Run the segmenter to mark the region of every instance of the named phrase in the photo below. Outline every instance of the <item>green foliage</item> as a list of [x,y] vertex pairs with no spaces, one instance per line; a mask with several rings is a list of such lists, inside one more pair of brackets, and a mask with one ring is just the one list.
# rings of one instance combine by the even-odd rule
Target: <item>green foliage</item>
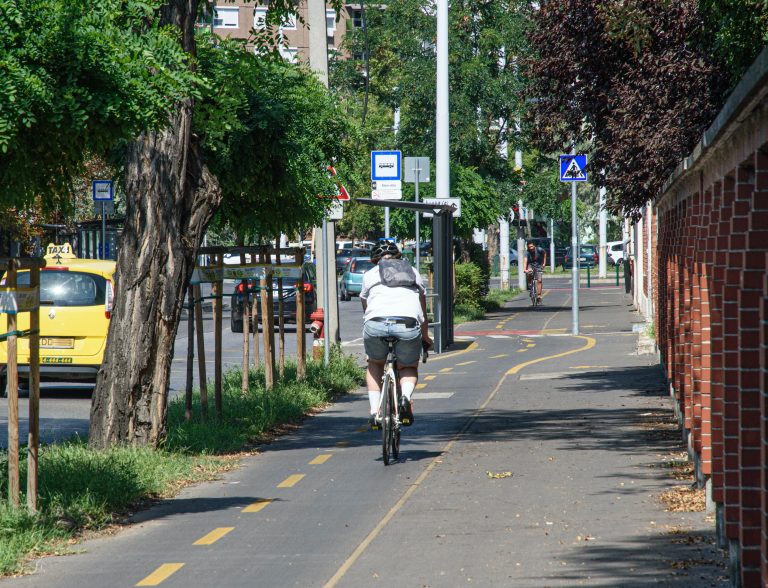
[[475,263],[470,262],[468,263],[459,263],[455,264],[455,276],[456,282],[455,301],[456,305],[470,306],[482,309],[482,301],[483,297],[485,280],[481,268]]
[[217,45],[201,41],[199,53],[200,71],[209,80],[209,86],[196,106],[194,124],[201,137],[207,163],[219,180],[224,195],[220,216],[240,235],[274,236],[315,225],[321,220],[324,203],[317,195],[334,193],[335,187],[326,169],[331,164],[343,167],[351,155],[350,144],[355,138],[355,130],[328,92],[311,72],[282,60],[256,56],[237,41],[222,41]]
[[178,43],[176,29],[159,27],[160,0],[104,0],[96,3],[85,0],[0,0],[0,201],[6,204],[27,204],[36,196],[46,196],[42,204],[49,209],[58,204],[66,206],[70,182],[82,170],[89,153],[106,153],[121,141],[133,137],[144,129],[163,125],[175,103],[195,94],[200,81],[188,68],[188,59]]

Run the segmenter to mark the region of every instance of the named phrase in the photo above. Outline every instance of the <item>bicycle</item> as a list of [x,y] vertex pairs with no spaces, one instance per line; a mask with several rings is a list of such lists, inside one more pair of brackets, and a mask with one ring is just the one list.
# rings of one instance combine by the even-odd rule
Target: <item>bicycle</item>
[[537,278],[541,271],[534,268],[528,269],[528,286],[529,294],[533,308],[542,303],[539,300],[537,289],[537,285],[538,281]]
[[[382,458],[385,466],[390,464],[390,455],[393,460],[399,459],[401,434],[400,407],[402,396],[397,368],[397,358],[395,350],[395,343],[399,340],[395,337],[383,337],[388,346],[388,352],[384,367],[384,374],[382,380],[380,403],[377,415],[380,419],[380,427],[382,434]],[[428,355],[426,345],[423,345],[422,362],[426,363]]]

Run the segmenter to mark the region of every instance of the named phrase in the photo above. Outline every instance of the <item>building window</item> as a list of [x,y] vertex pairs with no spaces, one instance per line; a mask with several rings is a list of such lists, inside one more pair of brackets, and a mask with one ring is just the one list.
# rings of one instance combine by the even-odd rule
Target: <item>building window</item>
[[326,22],[327,36],[332,38],[335,34],[336,28],[336,12],[333,10],[326,10]]
[[239,28],[239,7],[216,7],[215,12],[214,27],[223,28]]
[[355,28],[362,28],[362,9],[349,9],[352,26]]
[[290,63],[297,63],[298,53],[298,47],[280,47],[280,53],[283,58]]
[[281,30],[297,30],[296,19],[296,14],[292,14],[286,17],[281,26]]
[[255,7],[254,10],[254,17],[253,28],[256,30],[264,30],[266,27],[267,7]]

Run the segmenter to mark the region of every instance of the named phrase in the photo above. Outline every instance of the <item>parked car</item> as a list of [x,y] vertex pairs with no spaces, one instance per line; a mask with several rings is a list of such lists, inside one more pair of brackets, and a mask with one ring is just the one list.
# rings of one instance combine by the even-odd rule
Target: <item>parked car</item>
[[624,257],[624,245],[623,241],[615,241],[613,242],[609,242],[606,244],[607,248],[607,257],[612,259],[614,265],[622,264]]
[[361,257],[369,257],[370,251],[366,249],[358,248],[349,248],[338,250],[336,256],[336,271],[340,276],[351,259]]
[[359,296],[362,286],[363,274],[374,266],[369,258],[353,258],[347,265],[343,273],[339,289],[340,295],[340,299],[344,301],[350,301],[352,296]]
[[[598,257],[597,246],[592,244],[580,245],[579,265],[581,268],[594,267],[598,264]],[[570,269],[573,267],[573,257],[571,254],[571,248],[569,247],[566,251],[564,259],[564,269]]]
[[[231,332],[242,333],[244,325],[243,320],[243,294],[247,286],[251,300],[261,304],[261,293],[258,288],[258,280],[249,280],[238,282],[231,297]],[[309,316],[317,309],[316,276],[315,264],[304,262],[302,271],[304,286],[304,297],[305,315],[303,320],[305,324],[311,322]],[[283,298],[283,314],[285,323],[294,323],[298,325],[296,307],[296,278],[287,278],[282,278]],[[273,297],[273,315],[277,324],[279,313],[278,282],[275,278],[272,285]],[[253,332],[253,324],[249,328]],[[261,316],[261,306],[258,310]]]
[[[53,245],[47,247],[46,266],[40,273],[40,371],[41,381],[94,384],[102,362],[113,303],[115,261],[76,258],[70,244]],[[20,338],[18,342],[18,354],[19,372],[24,376],[29,373],[29,338]],[[5,394],[7,374],[7,341],[0,343],[0,394]],[[29,330],[29,313],[19,313],[16,330]],[[18,271],[17,286],[29,288],[30,271]],[[0,314],[0,334],[7,331],[7,314]]]

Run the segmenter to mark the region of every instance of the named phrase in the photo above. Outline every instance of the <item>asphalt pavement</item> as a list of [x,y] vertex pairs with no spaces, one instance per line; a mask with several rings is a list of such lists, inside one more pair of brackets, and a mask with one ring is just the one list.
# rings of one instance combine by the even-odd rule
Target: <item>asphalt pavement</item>
[[487,586],[706,586],[727,584],[719,552],[712,547],[713,523],[702,513],[666,512],[658,497],[662,491],[688,482],[674,480],[665,464],[682,450],[676,431],[654,431],[647,423],[673,414],[661,373],[653,355],[637,355],[632,321],[639,321],[622,290],[606,286],[581,291],[581,336],[571,337],[570,290],[566,279],[545,278],[544,306],[532,310],[523,295],[486,320],[458,327],[456,348],[422,365],[420,385],[415,394],[415,425],[404,429],[400,461],[389,466],[382,465],[379,434],[366,427],[367,395],[362,388],[305,422],[302,427],[264,447],[219,481],[194,487],[139,514],[119,534],[89,540],[74,548],[82,554],[37,560],[34,575],[6,580],[6,584],[61,588],[90,586],[357,587],[366,585],[424,587]]

